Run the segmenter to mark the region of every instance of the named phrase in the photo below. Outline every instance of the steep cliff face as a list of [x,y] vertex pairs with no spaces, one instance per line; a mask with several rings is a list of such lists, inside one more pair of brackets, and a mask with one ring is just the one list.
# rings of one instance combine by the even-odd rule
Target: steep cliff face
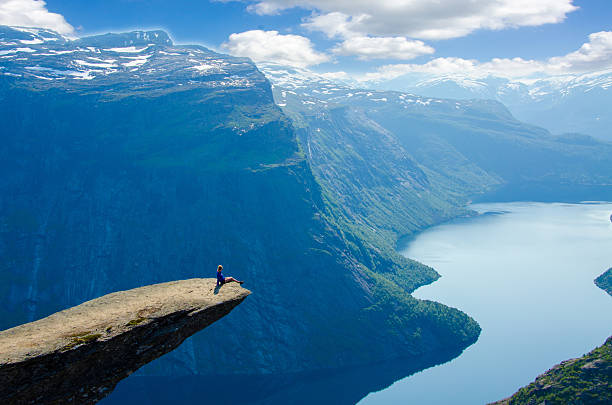
[[[231,326],[223,321],[145,369],[147,374],[243,374],[292,372],[348,366],[465,347],[476,340],[479,326],[462,312],[439,304],[414,300],[405,287],[433,280],[436,272],[424,266],[396,266],[398,280],[407,277],[403,284],[381,273],[384,261],[376,246],[367,243],[345,226],[328,206],[319,184],[299,147],[293,126],[274,102],[269,84],[252,63],[194,46],[175,46],[160,32],[118,34],[82,39],[78,41],[48,40],[51,32],[1,29],[4,57],[0,80],[0,112],[3,124],[3,142],[0,148],[0,256],[0,326],[9,327],[110,292],[160,282],[212,274],[220,262],[229,274],[245,279],[257,294],[247,301]],[[25,53],[18,44],[22,39],[35,44]],[[237,350],[217,351],[218,341]]]
[[126,291],[116,292],[51,315],[43,319],[0,332],[0,401],[4,404],[63,404],[68,403],[91,404],[108,395],[118,382],[145,364],[175,349],[188,337],[226,315],[249,295],[249,291],[233,283],[215,289],[216,279],[191,279],[148,286]]

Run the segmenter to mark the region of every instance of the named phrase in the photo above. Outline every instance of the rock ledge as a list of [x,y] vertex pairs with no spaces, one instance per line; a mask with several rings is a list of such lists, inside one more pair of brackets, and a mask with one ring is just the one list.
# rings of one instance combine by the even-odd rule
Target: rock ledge
[[215,290],[216,279],[191,279],[147,286],[106,295],[54,314],[40,320],[0,332],[0,402],[4,404],[52,404],[69,402],[83,404],[94,403],[110,393],[117,383],[145,364],[175,349],[188,337],[226,315],[251,292],[232,283]]

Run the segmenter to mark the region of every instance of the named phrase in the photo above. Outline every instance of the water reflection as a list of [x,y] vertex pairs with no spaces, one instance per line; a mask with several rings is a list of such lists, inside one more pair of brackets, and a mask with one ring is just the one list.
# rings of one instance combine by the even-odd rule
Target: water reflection
[[446,362],[458,356],[462,351],[456,350],[429,357],[409,358],[367,366],[334,371],[303,374],[251,376],[210,376],[168,377],[153,377],[133,376],[119,383],[114,392],[100,403],[105,405],[142,403],[151,404],[251,404],[339,404],[354,404],[370,393],[384,389],[396,381],[429,367]]

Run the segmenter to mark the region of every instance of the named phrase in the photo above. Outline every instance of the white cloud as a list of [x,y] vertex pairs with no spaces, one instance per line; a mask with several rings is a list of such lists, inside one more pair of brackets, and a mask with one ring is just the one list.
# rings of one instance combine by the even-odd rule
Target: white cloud
[[612,31],[603,31],[589,34],[589,42],[584,44],[576,51],[562,57],[550,58],[549,63],[557,69],[561,70],[582,71],[586,71],[598,69],[603,69],[612,67]]
[[259,15],[274,14],[286,9],[297,7],[313,10],[314,14],[304,26],[311,29],[321,31],[331,37],[366,36],[378,36],[387,37],[402,36],[425,39],[440,39],[460,37],[479,29],[497,30],[510,27],[535,26],[563,21],[567,14],[577,9],[572,0],[448,0],[441,1],[421,0],[256,0],[248,8]]
[[403,37],[349,37],[333,49],[334,52],[341,55],[353,55],[363,60],[378,59],[395,59],[406,60],[413,59],[419,56],[435,53],[433,48],[417,40],[409,40]]
[[309,21],[303,24],[302,25],[312,31],[319,31],[325,33],[329,38],[358,36],[362,35],[354,33],[351,29],[351,25],[354,25],[360,22],[368,16],[362,15],[355,17],[351,17],[343,13],[337,12],[331,12],[310,18]]
[[330,60],[329,56],[323,53],[317,52],[314,48],[312,43],[308,38],[297,35],[283,35],[275,31],[252,30],[244,32],[231,34],[228,41],[221,46],[231,54],[237,56],[249,57],[256,62],[271,62],[300,67],[305,67],[319,64]]
[[452,57],[436,58],[424,64],[393,64],[381,66],[374,72],[368,73],[358,78],[359,81],[369,81],[378,82],[390,80],[412,73],[420,73],[435,76],[455,75],[473,78],[479,78],[491,75],[505,77],[522,77],[537,73],[542,71],[544,66],[539,62],[530,60],[524,60],[520,58],[508,59],[502,59],[496,58],[484,63],[480,63],[474,60]]
[[607,69],[612,69],[612,30],[589,34],[589,42],[585,43],[576,51],[563,56],[552,57],[546,60],[528,60],[520,58],[495,58],[485,62],[451,57],[434,59],[424,64],[395,64],[382,66],[374,72],[368,73],[358,78],[359,81],[370,81],[377,82],[391,80],[412,73],[421,73],[434,76],[449,75],[455,75],[473,78],[485,77],[490,75],[514,79],[541,76],[561,75],[583,73]]
[[39,0],[0,0],[0,25],[4,25],[30,27],[45,28],[53,30],[64,35],[73,35],[74,29],[65,19],[62,15],[50,12],[47,10],[45,1]]

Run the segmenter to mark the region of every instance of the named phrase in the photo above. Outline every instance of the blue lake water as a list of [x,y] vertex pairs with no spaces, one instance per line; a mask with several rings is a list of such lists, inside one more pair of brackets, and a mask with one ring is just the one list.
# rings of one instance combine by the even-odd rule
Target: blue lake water
[[435,268],[443,276],[437,282],[417,290],[414,295],[418,298],[438,301],[466,312],[480,323],[482,330],[479,340],[460,356],[450,362],[430,368],[396,382],[384,390],[372,393],[358,402],[363,405],[382,404],[481,404],[505,398],[560,361],[579,356],[602,344],[612,332],[612,298],[594,285],[593,279],[612,266],[612,224],[609,218],[612,211],[612,203],[571,204],[570,203],[490,203],[472,205],[473,210],[487,214],[434,227],[422,233],[401,249],[401,253]]

